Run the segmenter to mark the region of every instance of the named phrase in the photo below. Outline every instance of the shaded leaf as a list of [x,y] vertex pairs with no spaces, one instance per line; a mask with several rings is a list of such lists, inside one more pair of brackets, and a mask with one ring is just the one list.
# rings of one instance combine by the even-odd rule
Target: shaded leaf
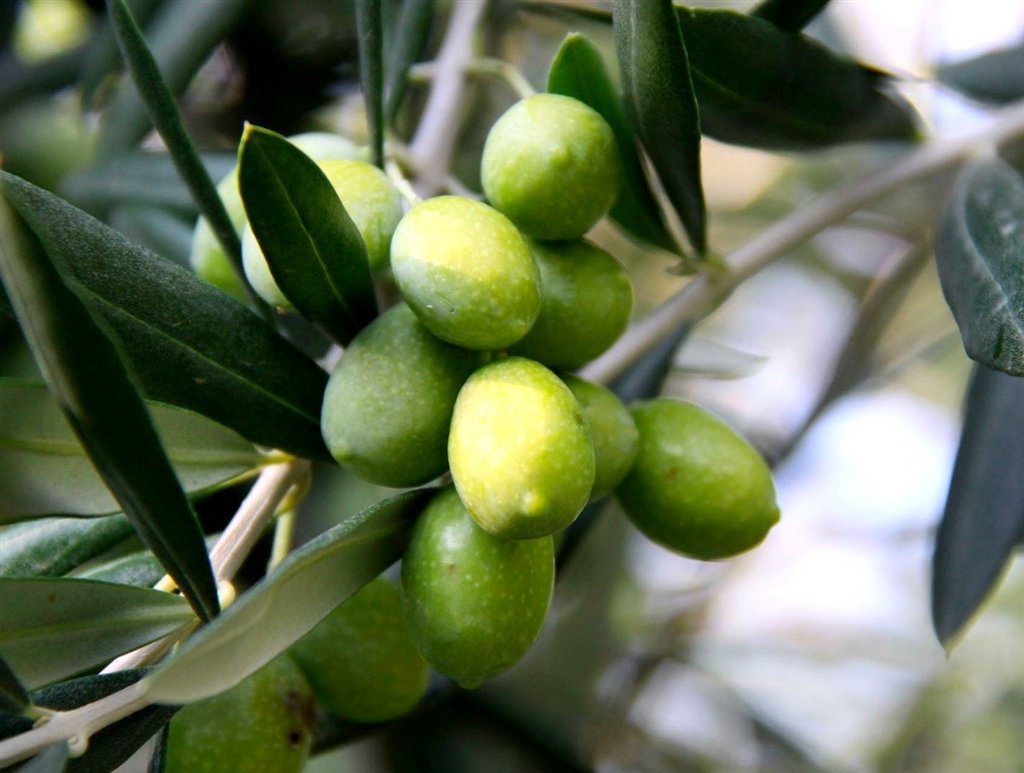
[[320,326],[344,345],[376,315],[376,302],[366,251],[360,233],[348,215],[329,180],[316,163],[283,137],[250,124],[246,129],[240,149],[239,186],[248,219],[274,278],[283,293],[306,318]]
[[821,12],[830,0],[764,0],[750,13],[754,16],[765,20],[777,27],[788,32],[798,32],[809,24],[811,20]]
[[[182,94],[195,74],[241,17],[247,5],[246,0],[206,0],[202,2],[171,2],[163,4],[148,26],[148,45],[172,94]],[[112,157],[134,148],[151,129],[151,122],[135,84],[125,78],[105,112],[98,147],[101,157]]]
[[944,294],[956,320],[968,356],[985,365],[1019,376],[1024,375],[1024,177],[999,159],[975,164],[963,172],[958,180],[940,227],[936,247],[936,262]]
[[32,704],[25,688],[3,658],[0,656],[0,712],[18,715],[22,714]]
[[786,33],[767,21],[730,11],[678,8],[678,17],[689,55],[693,82],[700,108],[701,128],[707,135],[726,142],[770,149],[799,150],[863,140],[889,139],[908,140],[918,136],[914,112],[904,100],[887,90],[884,75],[833,53],[804,35]]
[[421,57],[429,39],[434,15],[434,0],[404,0],[397,26],[394,45],[388,47],[387,72],[384,115],[386,125],[394,121],[406,90],[408,73],[412,65]]
[[148,678],[147,696],[154,701],[186,704],[226,690],[271,660],[315,626],[329,612],[398,559],[406,546],[413,523],[432,491],[422,489],[389,498],[357,514],[290,554],[276,569],[224,611],[219,618],[190,638]]
[[[135,531],[126,517],[120,514],[95,519],[65,518],[43,518],[7,526],[0,530],[0,577],[53,577],[65,574],[113,547],[131,536]],[[0,494],[7,497],[6,487],[15,482],[16,474],[6,475],[0,482]],[[0,454],[0,466],[6,471],[10,470]],[[96,474],[90,469],[93,479]]]
[[932,569],[932,612],[933,626],[940,641],[947,646],[969,621],[996,584],[1014,549],[1024,535],[1024,463],[1024,381],[978,365],[969,390],[964,425],[945,509],[937,534]]
[[693,247],[700,255],[707,251],[706,213],[700,170],[700,117],[691,77],[686,45],[675,16],[671,0],[614,0],[615,43],[621,70],[627,106],[643,145],[654,165],[668,198],[678,213]]
[[14,176],[0,172],[6,195],[50,253],[60,257],[116,333],[146,397],[192,410],[234,430],[255,443],[309,457],[329,458],[321,437],[319,415],[327,374],[239,303],[182,268],[134,245],[118,233],[62,200]]
[[49,57],[37,63],[25,65],[8,50],[0,53],[0,70],[4,74],[0,81],[0,112],[6,112],[23,101],[39,96],[48,95],[74,82],[88,47],[83,45],[64,53]]
[[70,754],[69,745],[65,742],[58,742],[47,747],[31,759],[16,768],[17,773],[61,773],[67,769]]
[[[79,92],[84,103],[90,105],[97,90],[109,76],[113,74],[120,63],[120,55],[112,27],[109,23],[102,23],[95,38],[91,43],[82,65],[78,79]],[[164,0],[128,0],[132,13],[144,28]]]
[[944,65],[938,69],[937,75],[940,81],[971,97],[981,101],[1003,104],[1024,99],[1024,43],[1014,47],[993,51],[971,59]]
[[146,206],[121,206],[114,209],[109,216],[109,224],[133,242],[185,268],[190,268],[190,256],[193,239],[193,227],[186,221],[163,209]]
[[680,373],[694,374],[719,379],[733,379],[746,377],[751,375],[767,362],[768,356],[739,349],[705,337],[693,337],[678,348],[673,357],[671,370]]
[[54,394],[69,425],[144,543],[156,554],[198,614],[205,619],[214,616],[219,608],[216,587],[199,523],[173,471],[146,408],[115,345],[100,322],[62,276],[59,258],[51,258],[15,212],[3,203],[0,215],[5,232],[4,255],[0,272],[22,330],[43,375]]
[[[128,204],[135,206],[152,206],[172,211],[184,217],[193,218],[197,216],[198,209],[187,187],[182,181],[168,153],[134,152],[115,157],[70,174],[61,180],[59,192],[71,203],[99,217],[105,216],[112,208]],[[235,161],[233,153],[208,153],[201,156],[203,164],[211,176],[220,179],[233,168]]]
[[77,579],[86,579],[145,588],[152,588],[164,575],[163,568],[150,551],[143,550],[134,552],[75,573]]
[[613,130],[622,166],[622,182],[619,195],[610,212],[611,218],[630,233],[651,244],[673,252],[679,250],[663,223],[659,206],[649,187],[635,144],[635,135],[622,102],[606,69],[600,52],[590,40],[580,33],[570,33],[563,41],[549,68],[547,87],[549,92],[573,97],[583,102],[603,116]]
[[[0,522],[44,515],[98,515],[117,512],[120,507],[95,470],[89,458],[70,427],[60,407],[44,385],[26,381],[0,378],[0,466],[6,471],[0,482]],[[186,492],[194,496],[206,494],[260,466],[264,458],[252,444],[233,432],[197,414],[178,407],[149,402],[147,407],[164,450]]]
[[384,121],[383,92],[384,84],[383,61],[383,26],[381,0],[355,0],[360,69],[360,78],[367,119],[373,163],[379,168],[384,169]]
[[0,654],[28,687],[32,688],[58,681],[103,664],[115,657],[175,631],[195,619],[193,612],[180,596],[155,590],[70,578],[26,579],[2,578],[0,582],[0,606],[5,612],[0,618]]

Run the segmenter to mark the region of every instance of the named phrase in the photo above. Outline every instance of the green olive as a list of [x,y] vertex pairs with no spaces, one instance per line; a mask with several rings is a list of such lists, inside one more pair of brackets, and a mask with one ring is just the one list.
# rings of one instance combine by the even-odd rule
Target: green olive
[[182,708],[170,722],[167,740],[166,773],[267,773],[297,773],[304,769],[311,745],[314,715],[314,704],[311,691],[297,665],[288,656],[279,656],[230,690]]
[[[246,296],[241,282],[205,218],[199,217],[193,233],[190,262],[195,273],[201,278],[243,301]],[[360,159],[366,157],[366,151],[342,136],[321,132],[313,132],[291,136],[287,139],[315,161],[324,162],[333,159]],[[238,169],[236,165],[218,184],[217,189],[237,233],[242,238],[246,223],[244,206],[238,188]]]
[[521,100],[502,115],[489,132],[482,155],[481,174],[484,191],[491,204],[506,215],[525,233],[538,239],[563,240],[579,238],[609,211],[617,196],[620,182],[620,162],[612,130],[600,114],[576,99],[554,94],[537,94]]
[[596,472],[591,498],[596,499],[614,490],[630,470],[638,451],[639,433],[630,413],[614,393],[600,385],[569,375],[563,375],[562,379],[570,389],[582,409],[590,430],[595,453]]
[[474,687],[512,667],[527,652],[540,633],[552,596],[554,576],[554,554],[552,537],[531,540],[507,541],[495,538],[480,529],[469,516],[454,489],[450,487],[437,494],[417,521],[402,564],[402,589],[414,639],[421,652],[434,667],[465,687]]
[[483,203],[457,196],[442,196],[418,203],[403,218],[394,234],[391,251],[391,265],[400,293],[432,333],[447,341],[470,349],[497,350],[505,349],[523,337],[533,324],[540,309],[539,274],[528,244],[512,223],[500,213]]
[[484,366],[470,377],[458,395],[449,435],[448,453],[454,485],[473,518],[485,530],[495,536],[512,539],[532,538],[552,534],[570,524],[586,504],[594,482],[595,458],[589,429],[582,411],[568,387],[548,369],[532,360],[511,357]]
[[760,454],[724,422],[693,404],[674,399],[659,399],[635,404],[632,413],[640,434],[639,452],[631,470],[616,491],[618,499],[635,526],[656,543],[687,556],[708,560],[726,558],[754,548],[780,518],[770,470]]
[[541,311],[530,332],[510,349],[510,353],[535,359],[550,367],[569,370],[577,368],[601,354],[618,339],[628,325],[633,303],[632,284],[623,266],[611,255],[586,241],[577,240],[572,242],[544,243],[535,241],[531,244],[541,277]]
[[378,577],[340,605],[288,651],[304,673],[320,705],[339,718],[360,722],[379,722],[399,717],[411,711],[424,695],[428,684],[429,668],[413,642],[409,625],[402,607],[402,598],[398,586],[384,577]]
[[396,487],[416,486],[441,475],[447,468],[447,441],[450,421],[458,393],[466,379],[481,364],[483,355],[455,347],[432,336],[405,304],[400,304],[376,319],[358,334],[331,374],[324,398],[320,425],[326,445],[338,462],[351,468],[359,477],[377,484]]

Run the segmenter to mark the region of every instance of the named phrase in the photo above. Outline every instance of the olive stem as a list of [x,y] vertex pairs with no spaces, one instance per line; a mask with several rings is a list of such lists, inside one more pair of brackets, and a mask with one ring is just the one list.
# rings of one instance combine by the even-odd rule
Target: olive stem
[[270,558],[268,562],[268,572],[278,565],[290,552],[293,540],[296,518],[296,509],[290,509],[283,512],[278,516],[275,526],[274,536]]
[[459,136],[457,122],[453,117],[459,112],[464,83],[466,65],[475,58],[474,49],[477,28],[488,6],[487,0],[476,0],[472,2],[458,2],[453,4],[450,20],[436,59],[436,74],[417,131],[409,146],[419,172],[418,184],[422,195],[431,195],[443,186],[448,171],[450,159]]
[[390,159],[386,164],[386,171],[387,175],[401,195],[410,205],[414,205],[418,203],[422,200],[417,194],[397,163]]
[[533,86],[517,68],[509,63],[501,60],[487,57],[482,57],[473,60],[467,66],[465,71],[470,74],[494,77],[504,80],[511,89],[521,98],[527,98],[537,93]]
[[724,259],[725,270],[705,270],[643,320],[633,326],[605,353],[580,371],[580,376],[598,383],[607,383],[623,373],[634,362],[682,324],[700,320],[719,307],[740,283],[828,227],[846,219],[868,204],[910,183],[957,168],[979,152],[990,152],[994,146],[1024,135],[1024,103],[1019,102],[997,114],[994,122],[983,129],[958,138],[931,141],[909,154],[901,161],[828,193],[784,219],[768,227]]

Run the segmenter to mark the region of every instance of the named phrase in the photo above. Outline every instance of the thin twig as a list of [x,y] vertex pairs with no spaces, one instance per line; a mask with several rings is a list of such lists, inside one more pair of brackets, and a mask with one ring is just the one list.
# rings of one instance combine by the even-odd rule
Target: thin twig
[[622,373],[641,356],[684,322],[701,319],[716,309],[741,282],[831,225],[842,221],[868,204],[912,182],[958,167],[973,154],[1024,134],[1024,103],[1017,103],[997,114],[993,124],[982,130],[960,138],[930,142],[896,163],[866,177],[857,183],[837,189],[764,230],[725,259],[727,272],[710,271],[700,274],[645,319],[628,330],[605,354],[581,370],[582,377],[604,384]]

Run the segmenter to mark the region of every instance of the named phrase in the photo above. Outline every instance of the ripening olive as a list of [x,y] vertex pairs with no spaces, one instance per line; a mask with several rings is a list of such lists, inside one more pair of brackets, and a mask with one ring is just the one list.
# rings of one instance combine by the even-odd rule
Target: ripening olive
[[564,240],[579,238],[608,212],[617,197],[620,180],[620,163],[613,132],[602,116],[583,103],[570,97],[552,94],[537,94],[519,101],[501,116],[489,132],[482,155],[481,176],[485,194],[494,207],[506,215],[525,233],[538,239]]
[[512,223],[500,213],[483,203],[456,196],[443,196],[417,203],[400,222],[392,240],[391,264],[396,282],[404,299],[433,333],[444,340],[470,349],[501,350],[521,339],[530,329],[540,309],[539,274],[528,244]]
[[630,413],[614,393],[602,386],[570,375],[563,375],[562,379],[571,390],[586,417],[594,446],[596,471],[591,498],[596,499],[614,490],[630,470],[638,451],[639,433]]
[[342,719],[361,722],[379,722],[405,715],[416,705],[425,693],[429,677],[429,667],[414,645],[398,586],[384,577],[378,577],[344,602],[288,650],[305,675],[320,705]]
[[552,537],[514,541],[499,540],[480,529],[467,513],[455,490],[449,487],[434,497],[417,522],[402,563],[402,590],[415,642],[429,663],[465,687],[474,687],[517,663],[538,637],[551,601],[554,577],[554,554]]
[[567,386],[549,370],[535,361],[511,356],[483,367],[471,376],[458,394],[449,435],[448,453],[454,485],[474,520],[488,533],[503,538],[520,539],[550,535],[570,524],[586,504],[593,485],[595,472],[594,450],[584,414]]
[[406,305],[401,303],[373,321],[357,335],[333,371],[324,396],[321,425],[325,443],[338,462],[351,468],[361,478],[381,485],[401,487],[420,485],[440,475],[447,469],[447,442],[450,420],[460,388],[485,355],[461,349],[433,337]]
[[611,255],[585,240],[554,243],[531,242],[541,278],[541,312],[528,334],[510,349],[510,353],[532,358],[550,367],[570,370],[579,367],[604,352],[625,331],[632,310],[633,296],[632,284],[623,266]]
[[663,398],[636,404],[631,410],[640,434],[639,452],[631,470],[617,490],[617,497],[633,523],[652,540],[665,547],[688,556],[710,560],[733,556],[757,546],[780,517],[770,470],[760,454],[724,422],[695,405],[683,401]]
[[170,722],[167,739],[166,773],[254,773],[302,771],[310,750],[314,717],[314,703],[310,689],[297,665],[285,654],[275,659],[228,691],[182,708]]

